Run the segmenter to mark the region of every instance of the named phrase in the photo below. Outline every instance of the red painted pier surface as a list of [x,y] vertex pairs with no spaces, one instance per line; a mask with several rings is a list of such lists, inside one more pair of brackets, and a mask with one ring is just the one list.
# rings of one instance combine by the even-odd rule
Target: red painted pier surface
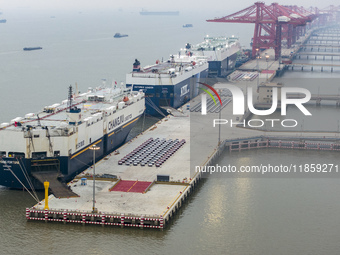
[[129,192],[144,193],[148,187],[152,184],[152,182],[140,181],[136,180],[138,181],[121,180],[118,184],[113,187],[110,191]]
[[136,184],[135,184],[126,192],[134,192],[141,193],[145,192],[147,188],[151,185],[152,182],[145,182],[137,181]]

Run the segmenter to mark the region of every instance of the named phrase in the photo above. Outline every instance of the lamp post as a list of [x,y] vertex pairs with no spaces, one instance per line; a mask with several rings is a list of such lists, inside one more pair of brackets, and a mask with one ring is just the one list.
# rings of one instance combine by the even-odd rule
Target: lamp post
[[93,150],[93,202],[92,213],[97,213],[97,208],[95,208],[95,154],[96,150],[98,150],[101,148],[95,145],[92,145],[92,146],[88,148],[92,150]]
[[269,55],[266,55],[267,69],[267,78],[266,79],[268,83],[268,67]]
[[281,66],[282,58],[280,53],[279,60],[279,68],[278,68],[280,72],[279,76],[280,75],[281,76],[282,75],[281,70]]
[[[331,67],[331,72],[333,72],[333,56],[331,56],[331,62],[332,60]],[[332,53],[333,51],[333,46],[332,48]]]
[[256,61],[257,59],[256,63],[257,61],[256,68],[258,73],[257,82],[257,89],[259,85],[259,74],[260,76],[259,67],[259,58],[260,58],[259,54],[259,50],[257,47],[256,52]]
[[[221,140],[221,127],[220,126],[222,125],[219,125],[219,129],[218,144],[219,147]],[[221,113],[222,109],[221,104],[219,104],[219,119],[221,119]],[[220,94],[222,91],[223,90],[219,90]]]

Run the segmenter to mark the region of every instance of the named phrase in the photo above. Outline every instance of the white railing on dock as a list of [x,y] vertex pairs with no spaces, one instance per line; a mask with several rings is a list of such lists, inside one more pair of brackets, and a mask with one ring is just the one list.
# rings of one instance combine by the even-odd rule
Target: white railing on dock
[[292,149],[315,150],[339,151],[340,151],[340,144],[336,143],[306,142],[297,141],[275,140],[265,139],[263,140],[253,142],[249,140],[241,140],[237,142],[225,141],[224,143],[226,148],[230,151],[238,151],[251,149],[262,148],[275,148]]
[[[160,229],[164,228],[164,220],[162,215],[155,217],[149,217],[144,215],[136,216],[127,216],[126,214],[114,215],[110,214],[106,214],[102,212],[97,214],[93,214],[88,212],[69,212],[66,210],[36,210],[31,208],[26,208],[26,220],[51,221],[67,223],[78,223],[87,224],[106,225],[126,227],[154,228],[158,228]],[[110,219],[117,219],[117,222],[114,222]],[[128,220],[128,223],[125,221]]]

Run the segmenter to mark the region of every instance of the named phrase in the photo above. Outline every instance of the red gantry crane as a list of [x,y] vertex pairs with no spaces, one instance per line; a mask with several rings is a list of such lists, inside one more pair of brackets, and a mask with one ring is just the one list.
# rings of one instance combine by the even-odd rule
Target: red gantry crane
[[[282,38],[285,38],[287,41],[287,48],[290,48],[292,44],[293,44],[298,40],[300,36],[304,35],[306,32],[306,26],[302,25],[298,26],[291,24],[286,24],[282,26]],[[294,12],[296,14],[290,14],[295,16],[298,15],[304,18],[309,25],[310,25],[312,21],[316,19],[318,15],[317,14],[316,12],[312,12],[307,10],[303,7],[299,7],[295,5],[292,5],[288,6],[283,6]]]
[[340,5],[338,6],[331,5],[325,8],[320,10],[320,12],[323,16],[323,18],[321,22],[321,25],[332,24],[336,24],[340,22]]
[[307,17],[277,3],[273,3],[268,6],[263,2],[256,2],[255,4],[238,12],[224,17],[206,21],[211,22],[243,23],[254,23],[255,27],[252,48],[252,58],[255,58],[258,50],[261,49],[266,49],[273,48],[275,52],[275,60],[279,59],[281,52],[282,26],[291,24],[292,28],[287,30],[287,38],[293,38],[293,35],[289,35],[289,31],[293,32],[293,28],[299,26],[304,26],[312,18]]

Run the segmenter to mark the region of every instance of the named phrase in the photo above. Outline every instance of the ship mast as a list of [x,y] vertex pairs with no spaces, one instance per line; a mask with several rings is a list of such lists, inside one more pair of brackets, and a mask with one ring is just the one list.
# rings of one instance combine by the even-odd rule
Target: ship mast
[[73,92],[72,89],[72,85],[69,86],[68,101],[67,106],[67,110],[69,113],[72,106],[72,96]]

